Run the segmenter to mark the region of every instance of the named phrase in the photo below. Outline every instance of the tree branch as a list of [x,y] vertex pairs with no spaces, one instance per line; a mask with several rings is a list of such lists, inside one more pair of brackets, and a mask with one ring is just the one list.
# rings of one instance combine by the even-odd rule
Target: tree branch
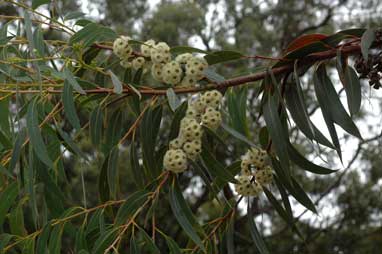
[[[257,81],[262,80],[270,74],[269,71],[264,71],[258,73],[234,78],[219,82],[211,82],[209,85],[201,87],[183,88],[174,89],[174,93],[181,94],[192,93],[214,89],[223,90],[229,87],[238,86]],[[359,54],[361,50],[359,43],[345,46],[339,48],[335,48],[325,51],[311,54],[305,57],[299,59],[299,63],[298,67],[309,66],[317,62],[331,59],[337,55],[337,51],[340,50],[343,55],[352,55]],[[281,61],[282,62],[286,63],[278,67],[275,67],[270,70],[275,76],[287,73],[292,71],[294,67],[294,59],[286,59]],[[146,87],[140,89],[139,93],[143,95],[167,95],[167,89],[155,89]],[[92,89],[84,90],[88,94],[110,94],[114,93],[112,88],[98,88],[96,89]],[[16,92],[15,90],[6,90],[2,89],[0,92],[7,93],[28,93],[26,94],[40,93],[40,90],[20,90]],[[132,95],[138,93],[130,88],[125,87],[122,91],[123,94]],[[55,90],[51,89],[43,92],[55,94],[60,94],[63,90]]]

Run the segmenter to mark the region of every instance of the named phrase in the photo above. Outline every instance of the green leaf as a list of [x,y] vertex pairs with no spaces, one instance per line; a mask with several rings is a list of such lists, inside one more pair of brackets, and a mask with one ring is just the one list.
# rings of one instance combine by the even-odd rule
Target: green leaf
[[268,189],[264,186],[263,185],[263,189],[266,196],[269,201],[275,209],[282,219],[290,225],[293,225],[293,220],[282,206]]
[[178,244],[170,237],[165,237],[167,245],[170,251],[170,254],[182,254],[182,252]]
[[316,214],[317,214],[317,211],[314,204],[311,200],[307,194],[295,179],[292,176],[292,188],[287,188],[290,192],[293,197],[295,197],[298,202],[299,202],[311,211]]
[[201,239],[197,233],[199,226],[195,220],[195,219],[183,196],[181,191],[176,181],[175,180],[172,186],[169,191],[169,199],[172,211],[175,217],[187,235],[191,238],[194,243],[196,243],[201,250],[205,251],[205,248],[203,244]]
[[99,145],[101,140],[102,133],[103,127],[103,115],[102,108],[101,106],[97,106],[91,113],[90,118],[90,134],[91,140],[94,145]]
[[110,189],[108,183],[108,164],[110,153],[105,159],[102,165],[100,175],[99,173],[98,182],[98,191],[101,202],[105,202],[109,200],[110,200]]
[[288,153],[292,161],[301,168],[307,171],[317,174],[330,174],[336,172],[336,170],[332,170],[315,164],[306,159],[304,156],[299,153],[291,143],[289,143],[288,146]]
[[293,214],[291,206],[289,199],[289,197],[286,190],[280,180],[278,176],[274,175],[274,179],[278,189],[281,195],[285,210],[288,216],[288,217],[293,219]]
[[141,68],[137,70],[134,75],[132,82],[133,85],[129,85],[130,88],[140,97],[141,97],[140,93],[135,87],[135,86],[139,86],[141,84],[141,80],[143,73],[143,69]]
[[142,188],[144,187],[145,177],[144,173],[141,168],[139,164],[139,160],[137,152],[137,148],[133,139],[130,145],[129,162],[129,167],[131,172],[133,176],[133,182],[138,188]]
[[317,41],[309,44],[290,52],[282,58],[295,59],[299,59],[303,57],[313,53],[325,51],[329,49],[330,49],[325,43],[321,41]]
[[294,73],[293,77],[295,84],[288,83],[285,93],[285,98],[287,106],[296,124],[302,131],[306,136],[313,139],[314,135],[314,131],[306,109],[307,108],[304,100],[302,91],[299,77],[297,67],[297,61],[295,61],[294,68]]
[[362,55],[364,59],[367,63],[368,60],[368,57],[369,49],[374,41],[375,39],[375,30],[371,28],[369,29],[367,29],[363,34],[361,38],[361,49]]
[[64,145],[72,152],[76,154],[77,156],[81,156],[83,159],[88,160],[88,159],[84,153],[80,150],[76,143],[72,140],[70,136],[66,133],[58,126],[56,126],[57,131],[60,136],[64,141]]
[[227,125],[223,123],[221,125],[224,130],[233,137],[241,141],[250,147],[257,147],[257,145],[255,144],[246,137],[240,133],[233,129]]
[[35,239],[33,238],[29,238],[31,239],[25,239],[22,243],[22,248],[21,253],[24,254],[34,254],[35,252],[34,253],[35,245]]
[[33,37],[35,48],[36,49],[38,54],[40,57],[44,57],[45,55],[45,43],[44,41],[41,27],[40,26],[36,28],[33,34]]
[[108,27],[104,26],[94,23],[88,23],[80,30],[71,37],[69,42],[72,46],[74,43],[78,43],[82,42],[84,47],[87,47],[98,41],[98,42],[105,41],[111,41],[118,37],[118,36],[115,32],[115,31]]
[[350,113],[352,116],[358,113],[360,109],[361,105],[361,86],[360,81],[357,74],[354,69],[348,66],[345,69],[345,77],[344,75],[345,81],[344,87],[347,95],[347,100]]
[[[331,81],[327,75],[324,65],[320,65],[316,73],[321,76],[319,80],[321,87],[315,86],[317,97],[318,98],[317,90],[321,90],[319,92],[320,95],[325,95],[325,101],[324,98],[320,98],[319,103],[323,110],[328,110],[327,114],[331,114],[333,121],[342,127],[345,131],[354,136],[362,139],[361,135],[357,127],[352,120],[344,108],[334,87]],[[322,106],[323,103],[326,103],[328,106],[323,109]]]
[[14,182],[10,184],[0,193],[0,228],[3,227],[5,217],[8,211],[13,204],[18,194],[18,189],[17,184],[18,183]]
[[117,228],[111,228],[101,235],[95,242],[95,244],[91,252],[91,253],[96,254],[103,254],[106,252],[104,252],[112,243],[117,235],[117,232],[121,229]]
[[185,115],[187,108],[187,102],[184,102],[177,108],[174,114],[174,116],[171,124],[169,138],[171,140],[177,137],[179,132],[180,124],[181,121]]
[[161,121],[162,117],[162,106],[157,106],[155,107],[150,107],[145,113],[141,121],[140,128],[141,145],[142,151],[143,164],[146,170],[147,176],[153,178],[161,172],[162,168],[161,163],[158,163],[156,156],[155,146],[159,131]]
[[23,210],[23,200],[21,200],[17,206],[10,212],[9,221],[10,226],[10,230],[13,235],[24,236],[25,236],[26,232],[25,228]]
[[[44,164],[39,160],[33,158],[33,167],[36,171],[38,180],[43,182],[44,186],[44,194],[47,207],[53,216],[57,216],[61,214],[64,210],[63,206],[65,203],[65,198],[61,190],[54,181],[52,177]],[[34,152],[31,156],[36,154]]]
[[262,254],[269,254],[269,252],[265,243],[256,226],[254,219],[253,210],[252,212],[252,207],[250,206],[250,202],[248,202],[247,211],[247,215],[249,226],[251,236],[254,242],[256,247],[259,251]]
[[77,252],[81,250],[86,250],[88,249],[87,244],[86,238],[86,234],[85,230],[86,224],[82,224],[82,226],[77,230],[75,242],[75,248]]
[[47,4],[51,2],[50,0],[32,0],[32,9],[35,9],[44,4]]
[[168,88],[170,89],[167,89],[166,94],[169,105],[172,111],[175,112],[177,108],[181,105],[181,103],[179,99],[176,94],[172,88]]
[[46,254],[50,253],[48,251],[47,245],[51,230],[52,226],[50,224],[46,224],[42,229],[42,233],[39,236],[37,241],[36,252],[39,254]]
[[67,82],[71,85],[72,85],[73,89],[79,93],[85,95],[83,94],[87,94],[86,93],[79,84],[75,78],[73,74],[68,68],[64,68],[63,72]]
[[21,152],[22,146],[25,140],[26,136],[26,134],[24,130],[21,130],[18,134],[15,141],[13,150],[12,151],[12,156],[9,165],[8,170],[9,172],[13,172],[15,168],[18,161],[19,161]]
[[121,82],[117,76],[110,70],[107,71],[107,72],[110,76],[112,81],[113,87],[113,89],[114,93],[118,94],[122,94],[123,90],[123,86]]
[[258,137],[259,135],[259,141],[261,145],[262,149],[266,149],[269,143],[269,135],[268,131],[266,127],[262,127],[259,132]]
[[225,62],[239,59],[245,56],[241,53],[236,51],[218,51],[216,52],[210,53],[203,57],[207,60],[207,61],[209,65]]
[[48,248],[49,250],[49,254],[60,254],[61,252],[62,242],[62,236],[64,228],[64,225],[56,225],[51,232],[49,240]]
[[[283,220],[291,227],[293,231],[297,233],[302,240],[303,238],[303,236],[301,232],[299,231],[294,222],[293,216],[290,210],[288,213],[288,211],[281,206],[281,205],[269,190],[265,187],[263,187],[264,192],[272,205]],[[289,210],[290,208],[290,206],[289,201],[287,196],[284,196],[283,197],[283,201],[287,200],[287,206]],[[286,197],[286,199],[284,199],[284,197]],[[286,195],[286,193],[283,194]]]
[[75,129],[80,130],[81,128],[80,121],[76,112],[73,95],[73,90],[71,85],[70,85],[68,80],[64,80],[64,88],[62,96],[62,100],[64,108],[64,112],[66,117],[71,124]]
[[86,15],[82,12],[78,11],[74,11],[72,12],[68,12],[63,18],[64,20],[68,20],[77,19],[85,16]]
[[294,78],[296,84],[288,83],[285,93],[285,98],[288,109],[294,121],[298,127],[304,134],[304,135],[310,139],[315,140],[319,143],[328,147],[334,148],[330,142],[317,128],[311,121],[309,117],[306,109],[307,107],[304,100],[303,91],[302,91],[297,71],[297,60],[295,63]]
[[215,177],[219,178],[225,182],[237,183],[237,181],[232,173],[226,170],[224,166],[217,160],[209,150],[208,147],[203,146],[201,156],[203,163],[210,173]]
[[213,195],[213,196],[217,196],[219,191],[219,187],[215,185],[211,179],[211,177],[209,173],[205,168],[204,165],[199,165],[199,163],[192,161],[190,161],[192,168],[195,172],[195,175],[201,176],[202,180],[208,189]]
[[327,93],[324,86],[325,78],[326,73],[320,68],[318,68],[316,72],[313,75],[313,81],[317,99],[319,104],[321,108],[322,114],[324,119],[330,135],[333,143],[340,158],[342,160],[341,148],[340,145],[337,133],[334,125],[334,121],[333,117],[331,113],[331,107],[328,102],[328,98]]
[[0,128],[6,136],[10,137],[11,136],[10,127],[10,120],[9,122],[10,116],[9,99],[5,98],[1,100],[0,101]]
[[108,157],[107,176],[108,181],[108,185],[110,189],[110,193],[113,198],[116,199],[119,178],[118,180],[118,164],[119,150],[118,146],[114,146],[116,147],[112,148]]
[[209,67],[203,71],[204,76],[210,81],[218,83],[224,82],[225,80],[225,78],[221,75],[219,74],[210,67]]
[[230,88],[226,94],[226,100],[227,98],[226,104],[227,104],[230,121],[230,123],[234,130],[235,130],[244,136],[249,138],[249,131],[248,127],[246,111],[247,107],[247,89],[244,87],[240,88]]
[[13,238],[17,236],[15,236],[10,234],[4,233],[0,235],[0,250],[3,250],[8,244],[12,239]]
[[145,247],[146,247],[150,250],[149,253],[159,254],[161,253],[157,246],[155,244],[152,238],[148,235],[144,229],[140,228],[139,227],[139,231],[141,235],[142,235],[145,242]]
[[136,241],[133,235],[130,239],[130,246],[129,250],[130,252],[128,253],[133,254],[137,254],[141,253],[139,249]]
[[140,190],[130,195],[119,209],[116,216],[114,223],[115,226],[119,226],[127,223],[128,219],[132,216],[133,216],[136,211],[145,203],[148,198],[150,194],[148,191],[144,190]]
[[263,114],[267,127],[269,133],[272,140],[272,143],[275,149],[276,153],[279,158],[286,177],[290,179],[290,166],[288,154],[284,151],[287,151],[288,137],[284,136],[287,130],[285,130],[281,122],[278,112],[277,96],[276,94],[272,95],[268,92],[268,97],[266,102],[263,106]]
[[173,54],[193,53],[197,53],[208,54],[209,52],[207,51],[192,47],[184,46],[174,46],[176,47],[171,47],[170,52]]
[[53,163],[48,154],[49,154],[40,131],[39,125],[38,122],[37,101],[38,97],[34,97],[36,98],[29,104],[27,114],[27,127],[31,145],[37,156],[40,160],[50,168],[53,168]]
[[357,37],[361,37],[365,30],[366,29],[352,28],[354,29],[349,29],[340,31],[332,35],[331,35],[324,39],[322,41],[332,47],[334,47],[338,45],[338,43],[345,39]]

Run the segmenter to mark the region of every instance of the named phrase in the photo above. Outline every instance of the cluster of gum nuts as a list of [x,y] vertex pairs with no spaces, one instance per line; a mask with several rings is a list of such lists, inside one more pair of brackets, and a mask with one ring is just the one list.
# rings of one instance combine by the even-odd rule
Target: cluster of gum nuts
[[148,40],[141,45],[139,54],[134,54],[132,46],[129,43],[130,37],[126,36],[121,36],[113,42],[113,52],[121,59],[120,64],[125,68],[132,68],[136,70],[142,68],[145,74],[150,69],[153,78],[158,81],[172,86],[185,87],[192,87],[196,85],[198,81],[204,78],[204,72],[208,65],[205,59],[201,57],[194,56],[190,53],[179,54],[175,59],[172,59],[169,46],[164,42],[159,42],[157,43],[153,40]]
[[197,98],[188,102],[188,106],[185,117],[181,120],[179,133],[178,137],[170,141],[169,145],[169,149],[164,156],[163,163],[164,168],[173,172],[178,173],[185,171],[188,167],[188,163],[187,159],[195,160],[202,151],[202,139],[203,131],[202,126],[215,130],[220,126],[222,119],[219,109],[223,97],[220,92],[216,90],[208,91],[201,95],[199,94]]
[[267,155],[266,151],[261,149],[255,148],[250,148],[247,152],[242,158],[241,165],[241,174],[237,177],[238,182],[235,186],[235,189],[238,194],[245,196],[258,196],[263,190],[262,186],[269,185],[273,180],[273,171],[271,167],[267,165]]

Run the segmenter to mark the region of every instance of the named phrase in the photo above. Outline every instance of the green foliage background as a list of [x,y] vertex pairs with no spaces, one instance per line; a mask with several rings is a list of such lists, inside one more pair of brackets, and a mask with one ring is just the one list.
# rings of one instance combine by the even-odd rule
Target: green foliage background
[[[8,28],[21,40],[28,39],[29,46],[36,49],[33,53],[16,43],[11,47],[1,47],[0,82],[9,86],[49,78],[66,80],[62,94],[37,96],[0,92],[0,136],[2,165],[0,169],[0,249],[10,253],[101,253],[116,238],[118,225],[123,225],[127,218],[136,218],[125,233],[119,253],[179,253],[178,246],[190,252],[214,227],[204,224],[218,218],[225,218],[217,232],[217,237],[204,246],[209,253],[268,253],[299,253],[377,253],[382,246],[381,153],[381,136],[380,115],[382,103],[372,109],[366,100],[382,99],[378,91],[370,91],[366,81],[362,83],[362,110],[352,117],[360,128],[370,133],[362,133],[364,141],[340,132],[344,165],[340,164],[335,150],[321,146],[319,151],[293,124],[288,134],[295,148],[306,157],[329,168],[341,168],[338,172],[327,175],[314,175],[291,164],[291,173],[317,206],[319,217],[300,205],[294,198],[290,199],[294,217],[301,219],[291,227],[281,215],[290,216],[286,202],[277,207],[268,194],[249,201],[243,200],[239,209],[229,209],[235,202],[232,188],[226,185],[216,199],[212,188],[219,184],[222,169],[237,173],[237,161],[251,143],[268,145],[262,141],[266,123],[259,113],[270,114],[277,104],[270,104],[264,109],[258,96],[260,82],[227,90],[225,96],[224,118],[225,128],[220,128],[216,134],[210,133],[206,141],[213,156],[203,155],[203,159],[175,181],[173,175],[162,174],[161,159],[171,137],[175,135],[177,122],[184,113],[185,105],[179,106],[175,114],[168,106],[166,97],[134,96],[95,94],[85,96],[73,95],[73,90],[80,93],[81,89],[112,88],[116,86],[110,79],[96,71],[97,67],[111,69],[121,81],[137,86],[154,82],[149,78],[138,81],[137,74],[121,69],[115,57],[96,48],[75,47],[89,32],[78,33],[72,37],[62,31],[44,26],[39,30],[33,24],[33,34],[28,34],[28,21],[17,22],[4,16],[29,17],[24,7],[8,2],[0,3],[1,45],[8,43],[4,30],[9,20]],[[153,39],[168,42],[169,46],[187,45],[195,40],[208,51],[233,50],[248,55],[259,55],[279,57],[290,42],[302,34],[315,33],[334,34],[337,30],[354,27],[375,27],[382,21],[378,12],[382,5],[377,1],[297,1],[161,1],[153,7],[146,0],[91,0],[88,11],[96,10],[101,14],[96,17],[78,15],[80,4],[76,1],[55,1],[39,8],[49,8],[50,17],[74,17],[69,26],[77,22],[96,21],[89,33],[98,33],[96,40],[111,41],[119,34],[126,34],[137,40]],[[67,71],[58,71],[53,67],[43,67],[47,61],[17,62],[21,67],[31,67],[39,72],[28,73],[6,63],[10,60],[44,57],[55,49],[40,41],[45,40],[69,41],[74,48],[61,48],[55,64],[61,66],[70,61]],[[266,66],[263,59],[242,59],[215,65],[214,70],[227,79],[264,70],[261,66]],[[315,115],[320,109],[312,76],[309,72],[301,81],[308,114]],[[38,126],[50,114],[65,107],[64,111],[42,128]],[[211,177],[206,172],[206,164],[217,168],[218,175],[212,175],[214,185],[205,184]],[[279,205],[284,200],[274,185],[270,190]],[[123,137],[141,116],[139,125],[127,138]],[[152,205],[150,209],[144,208],[140,217],[136,214],[148,199]],[[51,1],[23,1],[29,6],[47,3]],[[328,75],[335,76],[333,64],[327,64]],[[350,9],[356,13],[349,18],[344,14]],[[340,81],[333,80],[336,90],[341,87]],[[71,62],[71,58],[84,60],[80,64]],[[257,231],[248,218],[255,218]],[[250,213],[246,213],[245,202],[250,204]],[[19,242],[13,248],[5,249],[8,245]],[[31,145],[21,146],[28,138]],[[304,205],[313,210],[308,201]],[[179,95],[178,99],[184,99],[186,95]],[[75,215],[73,220],[64,219]],[[155,231],[153,220],[159,231]]]

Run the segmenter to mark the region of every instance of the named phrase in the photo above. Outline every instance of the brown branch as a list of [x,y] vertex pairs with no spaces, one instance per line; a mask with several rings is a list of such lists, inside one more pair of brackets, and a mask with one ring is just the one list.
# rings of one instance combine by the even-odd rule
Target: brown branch
[[[216,89],[221,90],[231,87],[238,86],[257,81],[262,80],[269,75],[269,71],[264,71],[259,73],[228,79],[222,82],[212,82],[208,85],[203,87],[181,88],[174,89],[174,92],[178,94],[193,93],[203,91]],[[360,45],[356,44],[357,45],[348,45],[339,49],[335,48],[325,51],[312,54],[302,58],[299,61],[299,67],[306,66],[310,66],[316,62],[327,60],[337,56],[337,50],[341,50],[342,55],[352,55],[359,54],[361,50]],[[271,72],[276,76],[287,73],[293,70],[294,66],[294,59],[284,61],[283,65],[271,69]],[[143,95],[167,95],[167,89],[157,89],[145,88],[138,91]],[[84,90],[88,94],[113,94],[113,89],[105,88],[99,88],[95,89]],[[122,93],[129,95],[135,94],[135,92],[128,88],[123,88]],[[18,91],[18,93],[40,93],[40,90],[21,90],[23,91]],[[60,94],[63,90],[48,90],[47,93]],[[3,92],[16,93],[14,90],[0,90]]]

